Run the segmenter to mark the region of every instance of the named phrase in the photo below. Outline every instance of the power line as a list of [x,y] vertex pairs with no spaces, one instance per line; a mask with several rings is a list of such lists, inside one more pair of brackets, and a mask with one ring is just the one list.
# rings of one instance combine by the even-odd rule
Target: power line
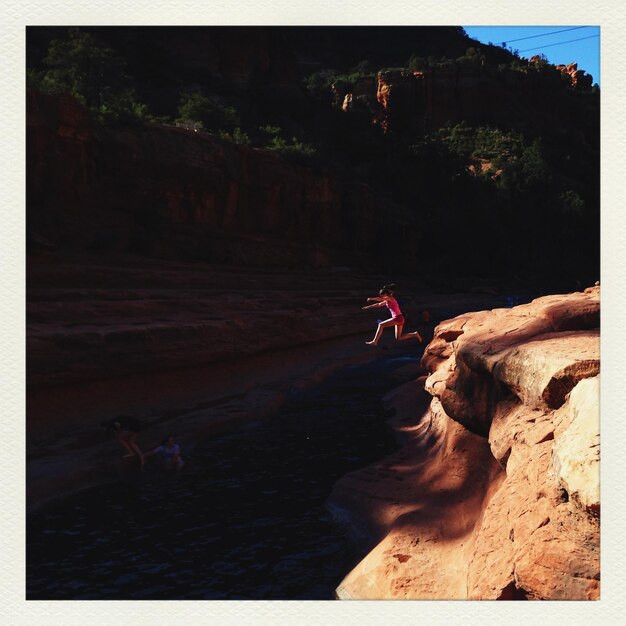
[[507,44],[527,39],[541,37],[559,33],[564,32],[570,31],[583,28],[587,28],[589,26],[578,26],[580,27],[575,27],[539,34],[511,40],[501,42],[504,44]]
[[599,33],[598,35],[594,35],[560,42],[536,47],[528,49],[518,51],[519,53],[524,52],[541,49],[558,45],[561,45],[587,39],[599,37]]

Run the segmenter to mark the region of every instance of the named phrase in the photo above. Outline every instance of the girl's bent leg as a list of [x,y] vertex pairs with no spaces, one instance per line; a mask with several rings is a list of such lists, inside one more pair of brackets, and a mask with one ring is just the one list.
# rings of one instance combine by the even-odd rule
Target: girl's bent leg
[[396,340],[400,341],[401,340],[413,339],[413,338],[417,339],[421,344],[422,338],[420,334],[416,331],[412,333],[403,334],[403,323],[401,326],[400,324],[396,326],[395,333]]

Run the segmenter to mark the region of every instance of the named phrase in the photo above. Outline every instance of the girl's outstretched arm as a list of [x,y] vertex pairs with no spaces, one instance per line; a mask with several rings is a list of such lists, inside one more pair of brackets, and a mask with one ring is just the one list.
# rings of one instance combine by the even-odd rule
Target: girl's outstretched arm
[[382,301],[377,303],[362,307],[361,311],[362,310],[366,310],[380,307],[385,306],[385,302],[384,300]]

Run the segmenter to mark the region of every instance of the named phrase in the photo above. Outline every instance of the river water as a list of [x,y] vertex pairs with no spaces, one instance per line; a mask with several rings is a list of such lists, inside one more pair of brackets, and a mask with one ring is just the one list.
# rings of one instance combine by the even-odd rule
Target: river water
[[385,421],[381,398],[387,391],[403,382],[394,372],[402,366],[419,361],[422,349],[412,342],[386,350],[379,349],[380,357],[370,363],[343,367],[314,389],[296,393],[274,417],[240,426],[196,445],[190,453],[182,455],[187,465],[178,479],[149,466],[133,480],[94,488],[27,517],[27,599],[333,599],[336,586],[365,553],[368,547],[332,518],[325,504],[334,483],[342,476],[390,453],[396,447]]

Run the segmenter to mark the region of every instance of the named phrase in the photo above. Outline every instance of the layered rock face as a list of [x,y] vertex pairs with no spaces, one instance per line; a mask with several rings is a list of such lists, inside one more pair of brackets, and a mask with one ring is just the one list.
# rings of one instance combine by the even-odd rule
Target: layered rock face
[[27,318],[27,372],[29,387],[48,386],[216,363],[362,332],[369,333],[374,325],[371,317],[359,310],[368,294],[368,278],[347,272],[313,271],[306,274],[267,269],[250,269],[177,262],[165,262],[124,255],[105,258],[83,255],[66,258],[36,257],[29,259]]
[[[95,252],[118,250],[169,258],[180,258],[251,265],[299,267],[329,267],[335,265],[385,267],[392,263],[408,268],[415,257],[416,220],[409,211],[386,198],[378,198],[366,184],[336,178],[324,171],[291,163],[274,152],[224,141],[206,133],[161,125],[121,129],[94,127],[83,108],[71,97],[45,96],[29,91],[27,105],[27,169],[29,242],[85,249]],[[395,254],[385,256],[378,245],[381,237],[393,238]]]
[[340,481],[331,498],[330,505],[381,541],[349,574],[337,590],[339,598],[486,599],[599,599],[599,287],[580,293],[540,298],[527,305],[463,315],[439,324],[421,362],[431,374],[394,391],[385,400],[396,411],[391,426],[406,444],[396,455]]

